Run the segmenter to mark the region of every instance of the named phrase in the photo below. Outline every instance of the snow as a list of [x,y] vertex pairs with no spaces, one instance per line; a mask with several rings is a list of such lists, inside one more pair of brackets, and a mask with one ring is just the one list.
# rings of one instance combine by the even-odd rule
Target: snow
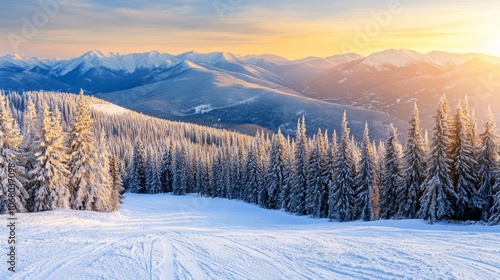
[[209,104],[204,104],[197,106],[193,108],[195,110],[195,114],[202,114],[207,113],[213,110],[214,108]]
[[379,71],[383,70],[385,67],[385,65],[390,65],[398,67],[403,67],[415,62],[423,61],[427,61],[426,56],[420,53],[414,51],[402,49],[398,50],[393,49],[389,49],[381,52],[375,53],[365,58],[362,63],[367,65],[373,67]]
[[[17,273],[12,273],[5,269],[0,269],[0,279],[128,279],[132,276],[136,279],[398,279],[497,279],[500,274],[500,226],[437,224],[431,226],[420,220],[412,220],[338,223],[287,214],[281,211],[266,210],[243,202],[193,196],[151,195],[126,194],[125,202],[118,213],[102,213],[68,210],[23,214],[17,214],[18,256]],[[2,227],[2,236],[7,236],[6,227]]]
[[104,67],[105,68],[116,71],[123,71],[127,73],[133,73],[135,70],[143,68],[171,67],[179,62],[175,56],[168,54],[155,51],[144,53],[136,53],[123,55],[113,52],[109,53],[96,50],[92,50],[77,58],[63,61],[56,65],[53,70],[59,75],[63,76],[69,73],[79,67],[82,74],[94,68]]
[[332,67],[339,64],[361,59],[363,64],[373,67],[378,71],[384,70],[387,65],[402,67],[417,62],[426,62],[445,67],[454,67],[475,59],[479,59],[495,64],[500,64],[500,58],[477,53],[457,54],[436,51],[424,54],[404,49],[391,49],[375,53],[364,58],[359,55],[351,53],[324,58],[316,57],[309,57],[293,61],[274,55],[264,55],[242,56],[230,53],[218,52],[203,54],[192,51],[177,55],[173,55],[156,51],[141,53],[122,54],[114,52],[105,52],[97,50],[92,50],[76,58],[66,60],[29,58],[17,54],[0,57],[0,66],[14,66],[29,69],[37,66],[43,68],[51,68],[53,74],[63,76],[78,68],[82,75],[93,68],[105,68],[115,71],[122,71],[126,73],[132,73],[139,69],[149,69],[162,67],[166,69],[173,67],[184,61],[189,61],[195,64],[208,65],[214,66],[219,63],[230,63],[242,65],[251,65],[255,66],[276,64],[281,65],[311,64],[320,65],[326,64]]
[[41,59],[33,57],[27,57],[17,54],[12,55],[8,55],[0,57],[0,67],[18,67],[26,69],[31,69],[35,67],[39,67],[44,68],[49,67],[57,63],[59,61],[56,59]]
[[118,115],[127,114],[128,110],[119,106],[112,104],[92,104],[94,105],[90,105],[90,107],[92,110],[108,114],[109,115]]

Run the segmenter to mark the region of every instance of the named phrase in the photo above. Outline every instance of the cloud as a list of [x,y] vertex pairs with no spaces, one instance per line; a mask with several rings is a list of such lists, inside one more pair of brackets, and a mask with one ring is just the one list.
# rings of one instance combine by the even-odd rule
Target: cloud
[[[19,48],[23,53],[29,55],[40,55],[40,50],[52,49],[60,55],[73,56],[95,48],[119,52],[152,50],[147,48],[176,53],[190,50],[205,51],[223,50],[239,53],[274,53],[294,58],[310,55],[325,56],[341,51],[340,44],[351,43],[358,30],[362,30],[374,18],[373,13],[385,10],[391,1],[398,1],[403,9],[401,13],[391,15],[390,25],[384,26],[368,46],[360,51],[366,53],[380,48],[422,46],[428,41],[431,47],[446,48],[446,40],[458,46],[458,39],[475,38],[478,44],[493,32],[488,27],[500,25],[497,13],[500,9],[500,3],[482,0],[477,1],[455,0],[434,1],[386,0],[355,1],[351,0],[314,0],[310,1],[288,0],[242,0],[238,1],[218,0],[182,0],[170,1],[148,0],[144,1],[120,0],[96,1],[71,0],[66,4],[62,4],[56,16],[50,18],[47,24],[39,28],[36,35]],[[23,18],[32,21],[34,15],[43,11],[38,1],[20,0],[16,1],[1,1],[0,6],[0,55],[13,52],[7,35],[11,33],[22,34]],[[222,19],[214,3],[226,5]],[[469,41],[464,47],[473,48]],[[69,1],[65,0],[43,0],[48,1]]]

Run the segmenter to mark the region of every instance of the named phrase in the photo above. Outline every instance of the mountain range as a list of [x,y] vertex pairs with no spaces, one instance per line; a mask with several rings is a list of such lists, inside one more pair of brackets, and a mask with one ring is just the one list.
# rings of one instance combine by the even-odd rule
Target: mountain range
[[156,52],[140,53],[124,55],[93,50],[73,59],[50,59],[30,58],[18,55],[8,55],[0,58],[0,89],[18,91],[42,90],[78,92],[81,87],[88,93],[127,108],[158,117],[238,130],[247,133],[254,133],[258,128],[275,131],[279,128],[289,134],[293,134],[297,119],[305,114],[310,134],[315,133],[318,128],[331,130],[339,128],[341,115],[346,110],[355,135],[359,136],[365,121],[369,122],[375,139],[384,137],[389,122],[403,128],[415,101],[421,109],[424,128],[431,128],[433,111],[438,97],[445,93],[454,102],[468,94],[470,105],[476,109],[477,117],[482,119],[487,104],[500,113],[498,94],[500,90],[500,58],[479,54],[455,54],[443,52],[420,53],[406,49],[398,50],[390,49],[367,56],[352,54],[337,55],[325,58],[311,57],[298,60],[290,60],[274,55],[258,55],[244,56],[220,52],[205,54],[191,52],[175,55]]

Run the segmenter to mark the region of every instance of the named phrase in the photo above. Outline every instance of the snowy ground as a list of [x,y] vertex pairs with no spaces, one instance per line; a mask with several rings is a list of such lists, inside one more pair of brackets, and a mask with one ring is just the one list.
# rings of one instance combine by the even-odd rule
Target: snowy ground
[[127,109],[124,108],[113,104],[92,104],[94,105],[90,105],[91,109],[92,109],[99,112],[105,113],[111,115],[120,115],[125,114],[127,113]]
[[[500,279],[500,227],[481,226],[429,225],[420,220],[337,223],[286,214],[280,211],[265,210],[242,202],[192,196],[176,197],[169,195],[128,195],[119,213],[97,213],[66,210],[29,214],[18,214],[18,269],[16,273],[7,272],[6,256],[2,252],[0,279],[401,279]],[[8,236],[4,225],[0,231],[1,236]],[[7,246],[2,241],[4,252]]]

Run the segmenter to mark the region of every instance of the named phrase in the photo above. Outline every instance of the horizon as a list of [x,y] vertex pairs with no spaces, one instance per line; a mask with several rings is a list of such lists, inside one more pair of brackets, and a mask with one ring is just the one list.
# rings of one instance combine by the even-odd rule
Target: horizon
[[423,53],[439,50],[452,53],[479,53],[500,57],[500,36],[495,35],[500,26],[496,11],[500,10],[500,3],[493,3],[484,0],[473,3],[464,0],[456,1],[446,0],[436,4],[429,0],[414,2],[409,0],[373,1],[334,1],[318,0],[306,3],[298,1],[278,1],[270,3],[258,0],[253,2],[224,0],[176,2],[144,1],[139,3],[128,1],[100,3],[96,1],[66,0],[49,0],[45,2],[37,2],[22,0],[13,5],[8,3],[0,3],[0,34],[0,56],[11,54],[21,54],[28,57],[57,57],[63,59],[76,57],[92,49],[123,54],[147,52],[152,49],[162,53],[179,54],[192,50],[200,53],[223,52],[245,55],[273,54],[292,60],[310,57],[326,57],[339,54],[354,53],[364,56],[388,49],[408,49]]
[[402,51],[410,51],[426,55],[435,52],[440,52],[458,55],[483,55],[500,58],[500,55],[493,55],[485,53],[473,52],[451,52],[443,50],[434,50],[427,52],[422,52],[411,49],[403,48],[388,48],[370,53],[365,55],[353,52],[349,53],[339,53],[323,56],[318,56],[310,55],[293,59],[272,53],[250,54],[243,54],[232,52],[219,51],[207,52],[200,52],[193,50],[189,50],[179,53],[175,53],[163,52],[155,49],[142,52],[134,52],[126,53],[111,51],[110,52],[97,49],[89,49],[89,50],[71,57],[53,57],[31,56],[25,55],[21,53],[12,53],[0,55],[0,57],[15,56],[20,56],[24,58],[37,58],[43,60],[47,59],[64,60],[77,59],[75,58],[81,57],[89,53],[96,52],[103,54],[105,57],[109,57],[113,55],[120,56],[124,56],[136,54],[143,54],[157,52],[161,54],[168,54],[174,56],[178,56],[192,52],[204,55],[215,53],[219,53],[230,54],[243,57],[254,56],[275,56],[284,58],[290,61],[298,61],[310,58],[326,59],[326,58],[351,54],[358,55],[365,58],[375,54],[391,50]]

